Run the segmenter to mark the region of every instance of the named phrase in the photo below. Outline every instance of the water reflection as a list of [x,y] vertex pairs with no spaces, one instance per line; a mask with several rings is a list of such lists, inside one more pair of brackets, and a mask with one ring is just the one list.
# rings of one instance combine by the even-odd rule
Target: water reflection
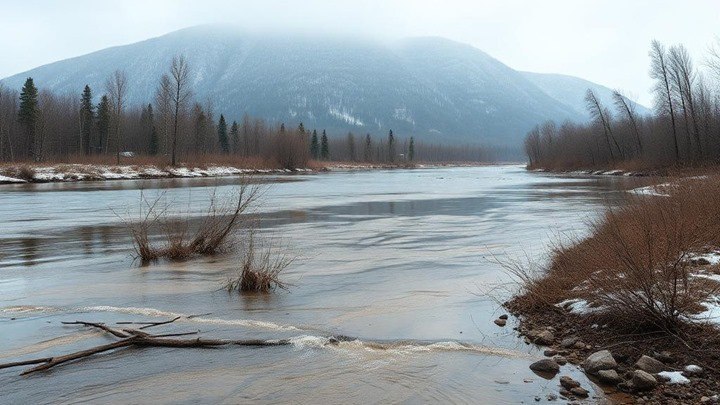
[[[15,370],[0,370],[3,400],[10,403],[89,402],[135,403],[144,401],[209,403],[268,402],[426,402],[515,403],[554,391],[556,385],[534,375],[526,366],[537,352],[517,339],[510,328],[500,329],[493,324],[499,297],[477,293],[508,280],[500,267],[482,257],[542,253],[555,232],[584,232],[584,222],[606,203],[619,204],[638,179],[564,178],[529,173],[517,167],[382,171],[296,176],[280,183],[272,178],[256,214],[262,237],[270,237],[297,253],[300,259],[284,276],[292,289],[269,295],[232,295],[221,289],[226,277],[239,269],[236,252],[182,263],[161,262],[142,268],[132,257],[132,243],[124,223],[114,214],[137,206],[139,192],[163,195],[193,216],[187,225],[193,227],[207,207],[210,190],[229,191],[239,179],[193,179],[12,186],[0,189],[0,297],[0,358],[53,355],[108,341],[101,335],[59,324],[65,320],[85,319],[107,322],[168,319],[178,315],[211,314],[178,322],[162,331],[183,332],[200,329],[207,336],[242,338],[296,338],[293,348],[182,351],[163,349],[112,353],[55,370],[47,377],[18,378]],[[335,347],[321,343],[330,334],[350,335],[360,340]],[[581,379],[582,375],[570,368],[563,372]]]

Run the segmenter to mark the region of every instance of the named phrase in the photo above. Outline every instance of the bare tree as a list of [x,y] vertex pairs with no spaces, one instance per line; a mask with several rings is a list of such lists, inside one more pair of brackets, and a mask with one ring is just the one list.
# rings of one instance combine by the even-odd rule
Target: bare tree
[[171,82],[172,90],[171,99],[174,111],[173,120],[173,127],[171,159],[171,165],[175,166],[177,162],[176,157],[178,135],[179,117],[191,95],[189,87],[189,68],[184,55],[174,57],[172,63],[170,71],[172,80]]
[[622,151],[617,141],[613,135],[610,125],[608,112],[601,104],[592,90],[588,88],[585,99],[589,113],[602,127],[604,132],[611,159],[614,163],[615,157],[612,146],[610,142],[611,138],[621,157],[623,157]]
[[691,59],[687,50],[683,45],[676,45],[670,47],[668,59],[677,99],[680,100],[685,122],[686,131],[688,135],[688,144],[690,141],[689,135],[691,135],[695,141],[696,150],[695,155],[696,158],[702,158],[702,153],[696,105],[693,95],[694,87],[696,76]]
[[172,84],[168,75],[164,74],[161,78],[160,83],[157,88],[155,97],[156,109],[158,112],[158,116],[160,131],[162,138],[162,150],[166,151],[170,149],[168,144],[170,131],[172,124],[173,111],[172,106]]
[[680,157],[676,124],[675,111],[673,105],[672,94],[670,84],[670,77],[666,51],[663,45],[658,40],[653,40],[651,44],[650,59],[651,57],[651,65],[650,76],[657,81],[654,90],[656,97],[656,107],[661,114],[668,113],[670,117],[674,144],[675,159],[677,163],[680,161]]
[[120,153],[122,141],[121,132],[124,105],[127,92],[127,76],[125,72],[117,69],[107,80],[105,86],[113,107],[113,124],[116,143],[116,161],[119,166],[120,163]]
[[634,106],[627,102],[627,98],[618,91],[616,89],[613,93],[613,100],[616,107],[619,111],[627,116],[627,118],[631,125],[632,130],[637,142],[638,152],[641,155],[643,151],[642,141],[639,129],[637,122],[637,115]]

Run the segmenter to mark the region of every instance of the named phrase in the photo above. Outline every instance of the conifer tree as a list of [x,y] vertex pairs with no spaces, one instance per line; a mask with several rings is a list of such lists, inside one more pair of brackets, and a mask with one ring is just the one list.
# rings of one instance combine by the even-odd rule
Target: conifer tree
[[311,144],[310,148],[311,156],[315,161],[319,158],[320,150],[317,132],[316,130],[313,130],[311,140]]
[[305,135],[305,129],[303,123],[301,122],[298,127],[298,133],[301,135]]
[[226,154],[229,153],[230,149],[228,137],[226,121],[225,120],[224,115],[221,114],[217,129],[218,133],[218,137],[219,143],[222,153]]
[[230,136],[232,144],[232,150],[234,154],[238,154],[240,150],[240,146],[239,127],[236,121],[233,121],[232,126],[231,124]]
[[349,132],[347,136],[348,156],[351,162],[352,161],[356,161],[356,157],[355,142],[354,134],[351,133],[353,132]]
[[18,113],[18,120],[28,143],[28,153],[37,162],[40,158],[40,152],[36,142],[37,122],[39,118],[39,114],[38,91],[34,84],[33,78],[29,77],[25,82],[20,95],[20,103]]
[[111,114],[110,107],[110,103],[107,95],[103,95],[100,102],[97,107],[97,122],[96,120],[98,140],[97,141],[97,148],[98,152],[107,151],[110,126],[110,120]]
[[155,124],[154,118],[154,114],[152,104],[148,104],[147,108],[144,114],[145,116],[143,122],[145,132],[148,137],[148,151],[149,155],[154,156],[159,153],[159,140],[158,135]]
[[373,149],[371,135],[368,133],[365,138],[365,144],[363,156],[365,162],[370,162],[372,159],[372,151]]
[[81,147],[83,152],[87,157],[91,152],[91,143],[93,127],[94,115],[92,100],[92,93],[88,84],[84,88],[81,99],[80,117],[81,135]]
[[321,139],[321,145],[320,156],[322,160],[328,160],[330,156],[328,140],[325,129],[323,131]]
[[409,161],[413,162],[415,154],[414,137],[411,137],[410,139],[408,157]]
[[395,157],[396,153],[395,146],[395,142],[394,135],[392,130],[389,131],[388,140],[388,161],[393,164]]

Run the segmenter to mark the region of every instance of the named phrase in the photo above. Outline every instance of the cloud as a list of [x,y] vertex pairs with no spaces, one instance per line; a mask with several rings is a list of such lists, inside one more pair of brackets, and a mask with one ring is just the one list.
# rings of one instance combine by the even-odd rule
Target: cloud
[[650,103],[647,52],[650,40],[656,38],[666,43],[684,43],[696,58],[700,58],[720,24],[720,9],[715,0],[697,0],[691,3],[664,0],[604,1],[547,0],[543,1],[381,0],[351,1],[310,0],[300,1],[274,0],[254,1],[205,0],[200,2],[187,0],[131,0],[100,2],[96,0],[52,1],[27,0],[20,2],[5,2],[0,17],[0,35],[7,40],[0,42],[0,78],[44,64],[111,46],[135,42],[189,26],[208,23],[230,23],[252,30],[281,30],[391,38],[410,36],[442,36],[476,46],[516,69],[543,72],[571,74],[637,95],[644,104]]

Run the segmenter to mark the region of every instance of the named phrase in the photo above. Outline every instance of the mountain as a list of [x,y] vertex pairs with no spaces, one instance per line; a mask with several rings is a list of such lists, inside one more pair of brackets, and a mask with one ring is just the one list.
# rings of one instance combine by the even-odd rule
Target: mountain
[[191,84],[197,101],[211,100],[217,112],[239,120],[244,113],[291,125],[303,122],[306,128],[327,129],[330,134],[343,134],[347,132],[384,134],[390,129],[403,136],[413,135],[422,140],[447,143],[487,143],[499,145],[517,144],[531,127],[545,119],[585,121],[585,114],[574,106],[585,90],[553,89],[548,82],[514,70],[476,48],[441,38],[414,38],[388,43],[357,39],[283,35],[260,35],[220,26],[199,26],[185,29],[137,43],[111,48],[42,66],[1,81],[11,88],[20,89],[26,77],[33,77],[37,86],[59,93],[79,94],[87,83],[97,94],[102,91],[105,79],[116,69],[126,70],[129,80],[128,103],[135,105],[151,102],[160,77],[167,71],[174,55],[185,54],[191,67]]
[[[584,98],[587,90],[592,89],[595,94],[603,105],[609,107],[613,107],[613,90],[606,87],[577,77],[558,74],[550,74],[527,72],[520,72],[523,76],[556,100],[565,104],[572,108],[576,113],[585,117],[585,119],[590,119]],[[641,115],[648,115],[652,112],[647,108],[626,98],[635,108],[636,112]]]

